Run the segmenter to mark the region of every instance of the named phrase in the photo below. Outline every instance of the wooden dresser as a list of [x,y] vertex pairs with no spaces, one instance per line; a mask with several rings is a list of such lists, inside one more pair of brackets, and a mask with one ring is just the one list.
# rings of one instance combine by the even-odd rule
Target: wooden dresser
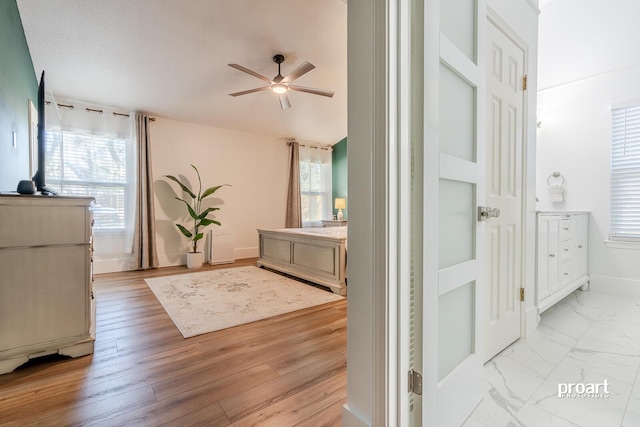
[[92,211],[94,199],[85,197],[0,195],[0,374],[10,372],[32,358],[56,353],[76,357],[92,353],[95,339],[95,304],[92,292]]

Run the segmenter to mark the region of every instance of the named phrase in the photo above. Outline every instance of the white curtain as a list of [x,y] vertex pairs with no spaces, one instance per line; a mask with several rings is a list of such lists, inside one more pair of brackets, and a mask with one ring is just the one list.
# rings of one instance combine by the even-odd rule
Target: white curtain
[[51,103],[46,108],[46,184],[61,194],[93,196],[96,200],[94,211],[94,272],[122,271],[127,269],[132,245],[136,179],[136,162],[133,133],[133,120],[130,114],[105,106],[90,105],[70,100],[50,99]]
[[300,158],[300,179],[302,214],[302,223],[303,227],[315,226],[322,226],[321,219],[332,219],[332,207],[331,203],[332,189],[332,173],[331,166],[332,156],[330,147],[319,147],[306,144],[300,146],[299,154]]

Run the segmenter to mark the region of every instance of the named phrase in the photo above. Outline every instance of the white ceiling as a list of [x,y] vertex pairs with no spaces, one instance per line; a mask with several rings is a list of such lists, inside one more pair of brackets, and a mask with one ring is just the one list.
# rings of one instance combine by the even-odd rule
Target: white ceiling
[[[36,74],[45,69],[47,86],[55,97],[143,112],[178,120],[333,145],[347,135],[347,6],[345,0],[108,0],[17,0]],[[334,98],[290,91],[291,109],[282,110],[276,96],[268,90],[233,98],[229,93],[265,86],[263,81],[231,68],[226,64],[237,63],[272,79],[277,73],[277,65],[271,59],[277,52],[285,55],[282,72],[284,76],[306,60],[318,67],[295,81],[297,85],[335,91]]]

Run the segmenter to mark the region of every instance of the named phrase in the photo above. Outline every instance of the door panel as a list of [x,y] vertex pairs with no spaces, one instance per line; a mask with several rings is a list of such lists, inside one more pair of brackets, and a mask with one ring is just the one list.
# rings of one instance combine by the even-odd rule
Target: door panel
[[522,285],[522,242],[523,196],[522,162],[523,150],[523,110],[524,100],[521,78],[524,74],[524,51],[489,21],[488,26],[487,96],[486,181],[485,202],[487,206],[500,209],[500,217],[487,219],[485,246],[489,258],[487,271],[488,289],[486,303],[485,329],[486,333],[484,360],[488,360],[520,337],[521,307],[519,299],[519,290]]
[[475,227],[474,220],[475,197],[473,184],[445,179],[440,179],[440,197],[439,204],[441,221],[439,239],[439,267],[444,268],[473,259],[475,239],[474,232]]

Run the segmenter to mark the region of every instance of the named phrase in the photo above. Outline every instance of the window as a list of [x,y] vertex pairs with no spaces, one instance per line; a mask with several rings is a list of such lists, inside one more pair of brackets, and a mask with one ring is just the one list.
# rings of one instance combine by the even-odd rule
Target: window
[[136,156],[133,127],[133,121],[128,114],[105,107],[99,107],[66,100],[52,101],[47,107],[45,136],[46,140],[46,185],[63,195],[77,195],[94,197],[96,202],[93,209],[94,225],[94,268],[99,271],[118,271],[127,269],[132,247],[136,185]]
[[640,101],[634,104],[612,108],[611,194],[611,240],[623,240],[640,242]]
[[302,219],[303,226],[321,226],[321,219],[331,219],[331,150],[326,148],[311,147],[300,145],[300,183],[301,197]]
[[98,233],[106,231],[124,231],[126,227],[125,221],[128,211],[132,208],[127,201],[130,193],[133,189],[129,172],[132,154],[131,140],[126,139],[92,135],[83,133],[48,130],[46,134],[46,155],[47,159],[46,176],[47,185],[61,194],[71,195],[92,196],[97,200],[94,209],[94,231]]

